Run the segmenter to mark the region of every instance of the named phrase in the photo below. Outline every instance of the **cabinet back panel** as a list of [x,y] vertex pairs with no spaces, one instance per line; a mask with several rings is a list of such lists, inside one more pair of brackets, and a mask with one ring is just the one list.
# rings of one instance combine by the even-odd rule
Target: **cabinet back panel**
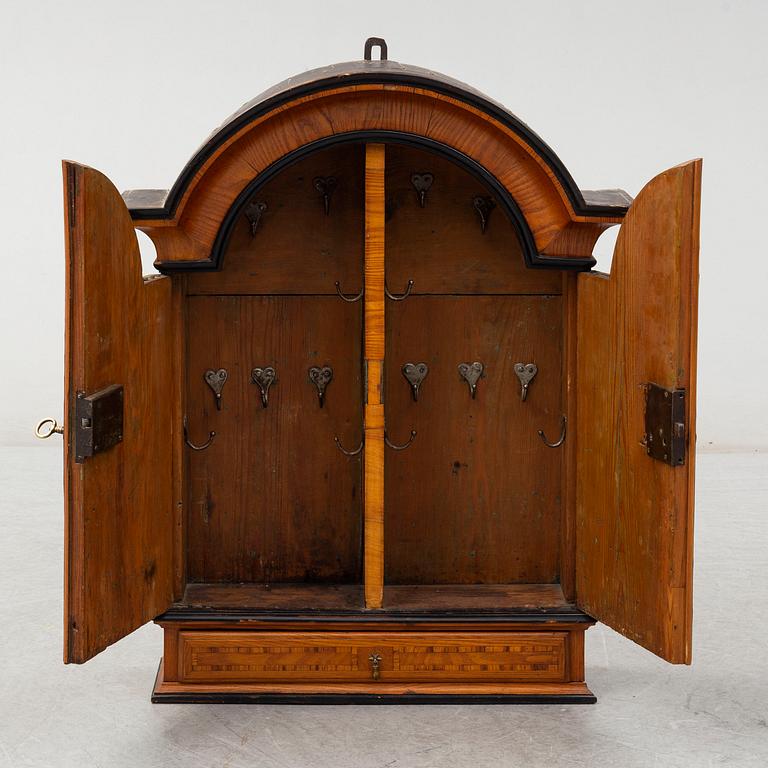
[[[356,294],[362,287],[364,146],[360,145],[344,145],[318,151],[292,165],[267,182],[254,193],[252,200],[267,204],[254,235],[246,214],[241,214],[235,223],[219,272],[198,272],[188,276],[188,294],[335,294],[335,282],[339,281],[344,291]],[[314,186],[316,177],[335,177],[336,183],[329,200],[329,214],[325,213],[323,197]]]
[[[409,448],[400,452],[387,450],[385,468],[385,581],[390,584],[491,584],[521,582],[553,583],[559,577],[561,466],[563,450],[546,448],[536,431],[543,428],[551,441],[557,438],[560,427],[562,379],[562,301],[560,296],[412,296],[404,302],[387,304],[386,393],[388,435],[395,442],[402,442],[413,428],[419,433]],[[406,362],[426,362],[430,370],[421,387],[418,402],[414,402],[401,369]],[[486,366],[473,401],[467,383],[459,376],[458,363],[480,361]],[[535,362],[539,368],[525,402],[521,402],[521,385],[513,369],[515,362]]]
[[[361,457],[347,458],[333,445],[336,434],[347,447],[359,443],[361,418],[361,303],[348,304],[333,296],[210,296],[188,298],[188,352],[187,407],[190,440],[201,443],[212,429],[217,433],[212,445],[202,452],[187,451],[189,486],[188,509],[188,580],[195,582],[322,582],[353,583],[361,580]],[[310,366],[333,366],[333,379],[327,388],[324,408],[319,407],[317,389],[307,378]],[[268,407],[263,409],[258,386],[250,381],[252,368],[274,366],[278,378],[268,391]],[[226,368],[229,375],[222,392],[222,409],[217,411],[213,394],[203,379],[206,369]]]
[[[390,144],[386,149],[386,272],[388,287],[394,294],[403,291],[409,280],[414,280],[413,293],[440,294],[507,293],[560,294],[562,286],[561,275],[556,271],[526,268],[516,231],[504,211],[497,206],[489,214],[485,233],[481,231],[480,218],[473,205],[474,196],[493,197],[489,189],[471,174],[448,159],[422,149]],[[412,174],[430,172],[434,178],[422,208],[411,179]]]

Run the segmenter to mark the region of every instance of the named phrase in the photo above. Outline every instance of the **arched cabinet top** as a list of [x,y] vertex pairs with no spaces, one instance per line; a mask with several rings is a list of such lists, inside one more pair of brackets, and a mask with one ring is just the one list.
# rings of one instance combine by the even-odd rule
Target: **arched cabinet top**
[[130,190],[123,195],[136,225],[156,241],[159,267],[211,268],[222,223],[242,195],[289,158],[332,141],[376,136],[376,140],[426,141],[487,174],[496,194],[507,197],[506,208],[517,208],[534,257],[528,262],[540,266],[587,268],[592,265],[591,247],[605,228],[621,221],[633,199],[621,190],[581,191],[559,158],[543,139],[504,107],[466,84],[427,69],[384,59],[343,63],[309,71],[286,80],[245,104],[210,135],[191,158],[170,190]]

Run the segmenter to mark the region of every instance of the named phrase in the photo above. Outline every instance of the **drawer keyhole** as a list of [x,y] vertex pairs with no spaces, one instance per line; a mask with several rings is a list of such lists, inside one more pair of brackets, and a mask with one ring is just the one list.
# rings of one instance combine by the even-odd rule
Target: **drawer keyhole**
[[368,657],[371,664],[371,672],[373,680],[379,680],[380,676],[380,671],[381,657],[378,653],[373,653]]

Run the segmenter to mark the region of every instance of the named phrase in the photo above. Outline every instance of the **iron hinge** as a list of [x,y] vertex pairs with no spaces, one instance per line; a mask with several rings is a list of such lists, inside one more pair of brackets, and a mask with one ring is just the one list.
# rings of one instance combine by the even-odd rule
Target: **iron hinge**
[[646,387],[645,430],[644,442],[647,454],[651,457],[673,466],[685,465],[686,457],[687,431],[686,418],[686,393],[684,389],[667,389],[650,382]]
[[123,385],[112,385],[88,396],[83,392],[78,392],[75,403],[75,425],[74,429],[75,463],[82,463],[87,458],[104,451],[121,442],[123,438]]

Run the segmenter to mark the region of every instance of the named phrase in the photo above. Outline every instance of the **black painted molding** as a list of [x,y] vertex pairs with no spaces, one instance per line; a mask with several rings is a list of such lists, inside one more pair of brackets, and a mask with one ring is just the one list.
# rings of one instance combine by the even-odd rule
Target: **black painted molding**
[[170,190],[135,190],[125,193],[124,198],[134,219],[165,219],[172,218],[181,199],[194,176],[211,155],[226,141],[245,126],[275,108],[297,98],[337,87],[370,84],[400,84],[428,89],[466,103],[494,118],[525,140],[539,155],[562,185],[575,212],[586,217],[612,216],[621,218],[625,213],[632,198],[620,189],[582,193],[564,164],[544,140],[510,111],[473,88],[452,78],[423,68],[386,60],[342,63],[306,72],[276,85],[246,104],[214,131],[188,162]]

